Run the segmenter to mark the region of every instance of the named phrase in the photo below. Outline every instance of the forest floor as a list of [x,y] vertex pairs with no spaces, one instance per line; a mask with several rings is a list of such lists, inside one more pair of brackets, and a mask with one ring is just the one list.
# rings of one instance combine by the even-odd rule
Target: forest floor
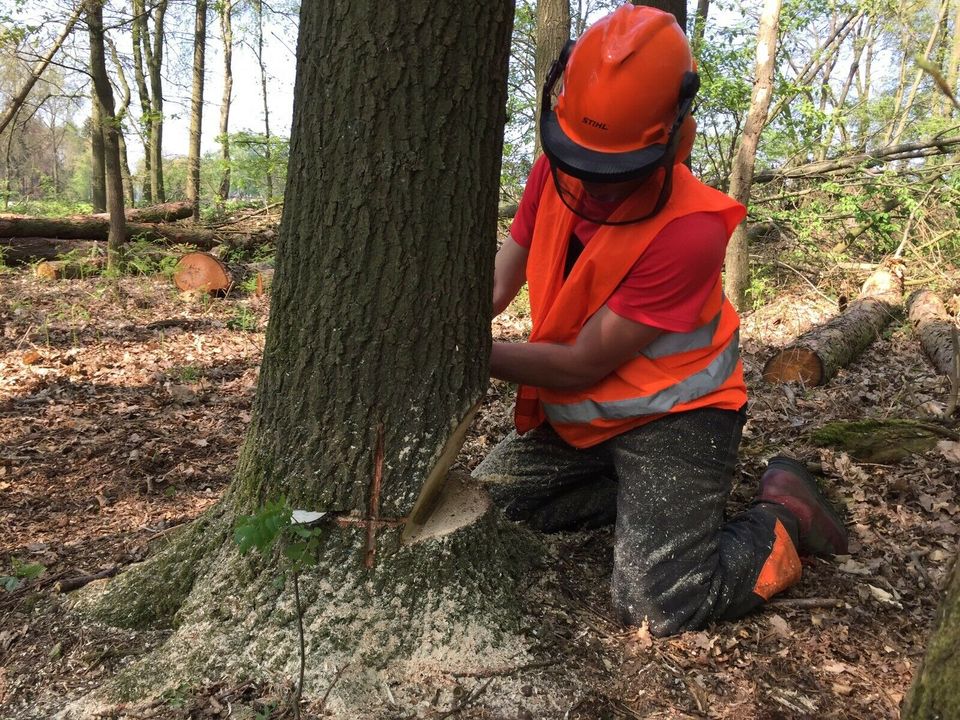
[[[760,381],[760,367],[772,349],[835,312],[837,293],[855,294],[859,278],[835,276],[803,281],[783,269],[762,308],[745,316],[742,335],[751,402],[731,514],[748,504],[766,459],[783,451],[820,467],[830,493],[846,507],[852,540],[850,557],[806,563],[803,581],[781,599],[748,618],[661,640],[616,623],[608,602],[613,540],[611,530],[553,536],[549,540],[555,560],[544,583],[555,591],[530,611],[545,623],[541,639],[552,661],[516,669],[509,685],[499,677],[460,678],[460,699],[422,714],[387,713],[384,717],[535,718],[896,718],[921,655],[960,530],[956,466],[934,450],[893,465],[868,465],[811,445],[807,433],[829,419],[866,417],[923,417],[947,397],[947,381],[931,372],[904,320],[896,320],[860,360],[822,388],[770,386]],[[0,718],[47,718],[51,699],[78,697],[143,649],[77,626],[63,611],[59,583],[144,559],[152,541],[213,504],[229,482],[250,415],[268,312],[268,298],[245,295],[220,299],[179,295],[164,278],[85,279],[45,285],[24,271],[0,274],[0,577],[0,647]],[[132,718],[280,717],[272,708],[283,688],[208,679],[143,705],[121,708],[102,717]],[[470,468],[510,429],[510,387],[494,382],[460,459]],[[515,307],[493,322],[495,336],[520,340],[529,327],[522,310]],[[550,695],[572,676],[577,684]],[[812,607],[795,600],[817,598]]]

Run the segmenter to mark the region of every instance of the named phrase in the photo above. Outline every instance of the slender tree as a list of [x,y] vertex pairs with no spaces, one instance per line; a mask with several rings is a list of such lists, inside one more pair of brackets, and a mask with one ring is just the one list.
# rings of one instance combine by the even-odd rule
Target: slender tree
[[[98,100],[96,86],[91,85],[91,116],[89,129],[91,144],[91,173],[90,177],[91,187],[91,204],[95,214],[107,211],[105,151],[103,129],[102,106]],[[90,52],[90,65],[91,77],[95,71],[94,66],[94,49],[91,45]]]
[[128,112],[131,99],[131,90],[126,78],[126,75],[114,42],[107,35],[106,39],[114,66],[121,95],[120,105],[117,109],[117,126],[121,172],[125,193],[129,207],[135,207],[136,199],[134,186],[129,164],[128,153],[123,124]]
[[541,91],[551,64],[559,57],[560,53],[570,36],[571,22],[569,0],[538,0],[536,11],[537,15],[536,38],[535,80],[537,103],[535,122],[535,157],[541,153],[539,120],[542,109],[540,105]]
[[[747,204],[752,186],[759,138],[766,123],[772,95],[781,0],[764,0],[758,32],[754,85],[749,110],[730,178],[728,193],[739,202]],[[746,293],[749,283],[749,249],[745,221],[736,228],[728,245],[725,260],[725,290],[732,303],[740,310],[746,308]]]
[[193,219],[196,223],[200,218],[200,159],[205,63],[206,29],[207,0],[196,0],[195,9],[194,52],[192,78],[191,113],[189,136],[187,187],[187,199],[193,207]]
[[270,119],[268,97],[268,81],[264,56],[264,35],[263,24],[264,6],[262,0],[256,0],[255,7],[257,22],[257,33],[255,51],[260,71],[261,89],[263,108],[264,130],[264,155],[266,171],[265,180],[265,203],[269,203],[273,195],[273,180],[272,157]]
[[90,66],[94,89],[94,104],[99,109],[100,127],[94,129],[93,136],[102,135],[106,172],[106,202],[110,216],[107,263],[112,268],[118,261],[122,245],[125,239],[124,198],[120,159],[117,121],[113,93],[106,69],[104,33],[102,12],[104,0],[86,0],[86,17],[89,30],[90,46]]
[[143,160],[145,173],[143,188],[143,197],[146,204],[151,204],[153,200],[152,185],[153,181],[152,164],[152,123],[151,118],[153,106],[149,88],[147,82],[143,54],[144,37],[148,35],[147,14],[143,0],[132,0],[132,9],[133,17],[131,25],[134,78],[136,83],[141,111],[140,126],[143,140],[144,154]]
[[80,2],[71,13],[63,29],[56,39],[51,47],[37,62],[33,67],[26,80],[9,101],[6,108],[0,116],[0,134],[4,130],[14,117],[29,95],[32,89],[71,33],[85,6]]
[[221,31],[223,44],[223,92],[220,110],[219,138],[221,145],[221,154],[223,169],[217,195],[217,204],[222,204],[229,198],[231,181],[230,160],[229,120],[232,98],[233,78],[232,67],[233,35],[232,22],[233,0],[220,0],[218,5]]

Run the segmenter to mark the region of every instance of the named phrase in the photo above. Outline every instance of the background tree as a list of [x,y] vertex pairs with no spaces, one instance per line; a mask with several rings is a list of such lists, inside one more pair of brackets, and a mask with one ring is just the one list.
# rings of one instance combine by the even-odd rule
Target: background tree
[[221,155],[223,166],[221,178],[217,191],[217,201],[220,205],[230,197],[230,160],[229,123],[233,84],[232,64],[233,44],[232,16],[233,10],[233,0],[219,0],[217,5],[223,44],[223,91],[220,110],[219,139],[221,146]]
[[[103,106],[98,99],[96,85],[91,85],[91,94],[90,150],[91,154],[90,174],[91,202],[93,211],[98,213],[107,211],[107,186],[105,149],[103,129],[104,122],[103,113]],[[91,44],[90,71],[92,77],[96,72],[93,46]],[[95,29],[91,28],[89,32],[93,33]]]
[[193,218],[195,222],[200,220],[200,162],[204,83],[205,54],[206,50],[206,26],[207,0],[196,0],[195,9],[194,44],[192,75],[192,83],[190,137],[188,158],[187,199],[193,206]]
[[538,156],[541,151],[539,120],[542,109],[540,105],[540,90],[544,85],[550,66],[559,56],[565,44],[570,38],[571,25],[569,0],[538,0],[537,5],[535,82],[537,109],[535,121],[535,129],[536,137],[534,151],[534,157]]
[[113,267],[119,262],[119,255],[125,236],[124,198],[121,172],[117,121],[113,94],[106,68],[103,20],[103,0],[86,0],[86,18],[89,30],[90,48],[90,68],[95,92],[94,99],[101,125],[93,130],[93,136],[101,136],[106,170],[106,201],[110,216],[107,259],[108,267]]
[[[222,503],[148,563],[116,579],[90,610],[100,617],[123,625],[179,627],[149,664],[150,673],[133,670],[125,680],[153,682],[176,669],[192,673],[216,666],[274,668],[285,663],[277,648],[292,648],[288,614],[270,568],[238,558],[231,536],[236,517],[283,497],[295,507],[329,513],[317,573],[301,579],[310,635],[307,691],[328,688],[337,663],[357,661],[352,682],[363,683],[362,666],[375,664],[394,676],[410,670],[402,658],[457,648],[444,656],[445,667],[474,664],[479,654],[516,653],[516,585],[532,555],[525,534],[489,511],[489,504],[455,483],[446,492],[471,521],[458,528],[435,526],[433,539],[401,544],[396,519],[409,515],[428,475],[440,463],[452,432],[486,390],[497,192],[511,9],[510,2],[436,4],[427,0],[413,0],[401,6],[341,1],[303,4],[291,152],[297,172],[289,174],[269,327],[253,420],[232,488]],[[193,630],[202,624],[204,641],[197,644]]]
[[[729,183],[729,194],[740,203],[748,204],[752,185],[756,156],[760,135],[767,120],[767,115],[771,100],[781,0],[765,0],[761,17],[757,40],[755,80],[751,104]],[[746,306],[746,292],[749,282],[749,250],[745,222],[742,222],[734,232],[726,250],[724,283],[726,295],[739,310]]]

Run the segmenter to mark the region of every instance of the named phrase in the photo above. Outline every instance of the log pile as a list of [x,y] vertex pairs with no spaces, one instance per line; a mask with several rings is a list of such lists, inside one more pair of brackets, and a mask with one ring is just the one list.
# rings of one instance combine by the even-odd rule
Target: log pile
[[899,264],[880,266],[865,282],[857,299],[849,304],[846,310],[825,324],[812,329],[770,358],[764,367],[763,378],[770,383],[799,381],[809,386],[825,384],[843,367],[849,364],[869,346],[897,313],[902,305],[903,287],[903,271]]

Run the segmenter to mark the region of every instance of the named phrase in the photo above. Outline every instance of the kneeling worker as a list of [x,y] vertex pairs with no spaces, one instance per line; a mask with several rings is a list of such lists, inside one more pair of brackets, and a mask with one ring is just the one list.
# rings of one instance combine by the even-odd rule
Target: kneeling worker
[[[533,327],[528,343],[493,343],[491,375],[520,385],[515,412],[516,429],[474,471],[509,517],[546,532],[616,523],[612,589],[614,605],[624,623],[638,624],[647,618],[651,632],[660,636],[700,627],[714,619],[739,617],[800,580],[800,554],[845,554],[846,531],[803,466],[787,458],[774,458],[762,477],[756,503],[727,522],[723,509],[730,493],[747,400],[738,344],[739,317],[722,292],[721,269],[727,241],[746,208],[694,178],[683,162],[692,148],[695,124],[690,111],[699,83],[687,40],[671,14],[627,4],[594,24],[554,65],[543,90],[541,134],[545,155],[533,167],[508,239],[496,257],[494,310],[501,313],[527,280]],[[554,109],[549,103],[562,76],[563,85]]]

